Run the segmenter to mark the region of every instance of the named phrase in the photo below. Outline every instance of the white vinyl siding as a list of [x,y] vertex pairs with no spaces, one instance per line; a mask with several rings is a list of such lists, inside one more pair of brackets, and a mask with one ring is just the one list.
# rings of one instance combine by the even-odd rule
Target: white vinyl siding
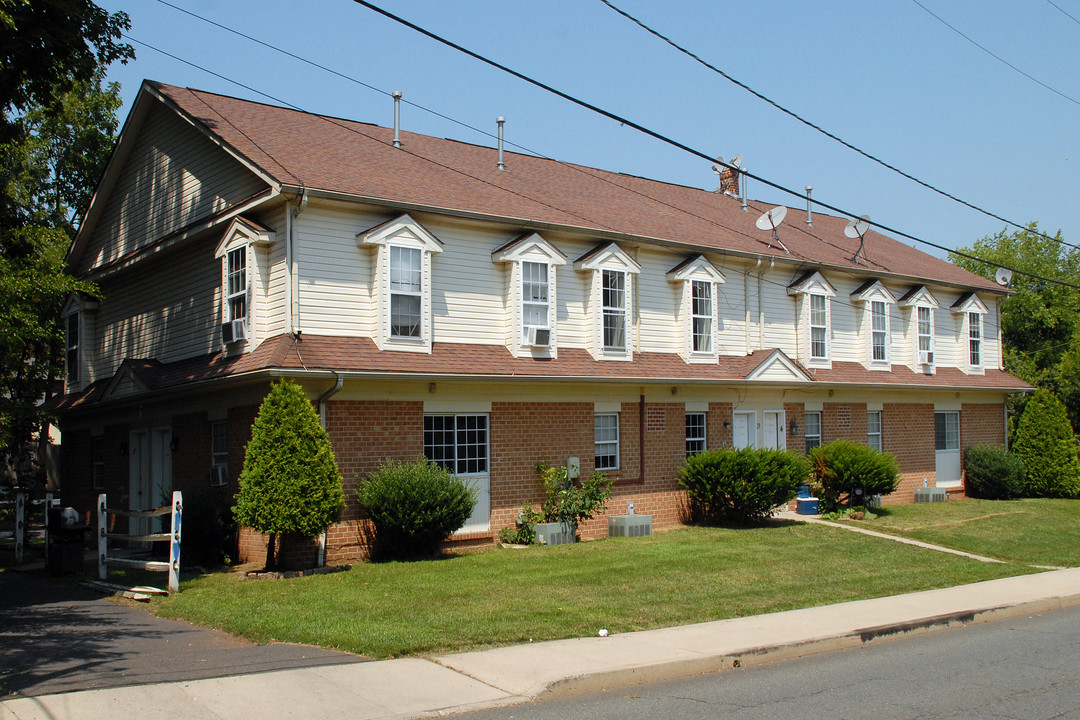
[[358,231],[382,221],[384,216],[317,206],[312,202],[293,222],[295,241],[294,249],[298,273],[299,323],[304,332],[323,335],[375,337],[378,324],[372,279],[376,253],[358,251],[355,236]]
[[124,165],[120,178],[110,195],[86,247],[74,269],[76,273],[116,260],[171,233],[249,197],[267,186],[262,180],[170,110],[155,106],[150,111]]

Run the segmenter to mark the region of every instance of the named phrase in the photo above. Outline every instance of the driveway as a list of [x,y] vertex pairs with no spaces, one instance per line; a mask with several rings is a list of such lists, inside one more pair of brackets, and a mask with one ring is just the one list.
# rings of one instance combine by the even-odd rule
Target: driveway
[[307,646],[284,644],[257,645],[228,634],[178,621],[159,618],[139,608],[115,604],[95,592],[33,572],[0,571],[0,700],[17,695],[32,696],[127,685],[188,680],[363,661],[364,657]]

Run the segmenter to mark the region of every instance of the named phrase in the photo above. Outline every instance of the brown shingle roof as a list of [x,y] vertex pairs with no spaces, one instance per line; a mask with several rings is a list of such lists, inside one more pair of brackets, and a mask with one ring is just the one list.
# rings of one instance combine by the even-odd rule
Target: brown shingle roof
[[[787,257],[781,248],[769,248],[770,234],[756,229],[754,221],[768,206],[753,202],[751,212],[742,211],[739,201],[721,194],[515,153],[506,153],[506,170],[496,169],[496,149],[402,131],[402,148],[393,148],[393,129],[327,117],[159,83],[146,84],[280,183],[394,203],[487,216],[527,226],[553,225],[683,244],[690,248]],[[793,223],[780,227],[780,235],[793,259],[859,271],[909,276],[1001,293],[997,284],[874,231],[866,232],[863,263],[852,262],[860,240],[847,238],[842,231],[848,219],[816,214],[813,228]]]

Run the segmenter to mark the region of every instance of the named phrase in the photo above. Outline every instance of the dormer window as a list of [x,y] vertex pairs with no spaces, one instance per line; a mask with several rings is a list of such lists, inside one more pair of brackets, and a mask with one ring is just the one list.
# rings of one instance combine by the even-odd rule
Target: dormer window
[[632,360],[635,337],[631,320],[634,316],[632,284],[634,276],[642,271],[640,265],[615,243],[605,243],[597,246],[573,263],[576,271],[590,273],[590,290],[587,306],[588,322],[592,329],[589,336],[588,349],[595,359]]
[[80,329],[80,312],[76,311],[68,314],[66,318],[65,349],[65,360],[67,381],[72,384],[80,383],[79,333]]
[[864,338],[864,361],[869,369],[887,370],[891,368],[890,350],[891,336],[890,306],[896,303],[895,296],[877,280],[868,280],[851,293],[850,298],[852,304],[863,308],[864,317],[861,328],[861,334]]
[[819,271],[810,271],[801,276],[788,286],[787,291],[789,295],[796,297],[797,334],[800,340],[798,354],[802,358],[808,359],[809,363],[817,367],[829,367],[831,363],[830,351],[831,339],[831,298],[836,296],[836,290]]
[[357,235],[357,245],[376,248],[372,274],[372,296],[376,303],[378,321],[375,341],[378,348],[430,352],[432,343],[431,312],[431,257],[442,250],[442,243],[424,227],[405,214]]
[[935,310],[941,305],[925,286],[920,285],[912,288],[898,300],[898,305],[905,308],[911,308],[906,334],[909,339],[914,339],[912,350],[913,356],[911,361],[913,369],[920,369],[929,374],[934,373],[935,359],[935,337],[936,333]]
[[887,362],[888,315],[886,303],[882,301],[871,301],[870,306],[871,328],[871,363]]
[[389,253],[389,333],[391,338],[421,338],[423,311],[424,288],[423,258],[420,248],[391,245],[388,249]]
[[982,315],[977,312],[968,313],[968,325],[969,365],[973,367],[978,367],[982,365],[981,339],[982,339]]
[[254,335],[255,306],[254,297],[257,278],[256,248],[265,248],[274,242],[275,234],[272,230],[244,217],[237,217],[230,223],[216,249],[215,256],[221,259],[221,342],[227,346],[236,345],[242,352],[246,347],[246,342]]
[[73,293],[68,299],[61,310],[60,316],[64,333],[64,352],[65,392],[77,392],[95,380],[93,358],[91,352],[96,345],[94,341],[95,317],[99,306],[98,302]]
[[232,331],[230,341],[237,341],[245,339],[247,335],[248,312],[250,288],[247,259],[248,251],[248,245],[243,245],[228,252],[226,258],[226,315],[225,322],[230,324]]
[[608,351],[626,351],[626,321],[627,317],[626,288],[626,272],[618,270],[602,270],[602,277],[603,350]]
[[962,295],[950,308],[957,323],[957,341],[961,346],[959,363],[963,368],[966,361],[966,372],[976,374],[983,374],[985,357],[983,341],[985,319],[989,310],[973,291]]
[[566,263],[566,256],[537,233],[529,233],[517,237],[492,252],[492,261],[507,265],[506,334],[506,345],[515,356],[528,355],[535,357],[556,357],[556,327],[554,310],[557,296],[556,269]]
[[670,282],[679,283],[676,318],[679,353],[687,362],[711,363],[717,360],[717,286],[725,281],[724,276],[699,253],[689,257],[667,273],[666,277]]

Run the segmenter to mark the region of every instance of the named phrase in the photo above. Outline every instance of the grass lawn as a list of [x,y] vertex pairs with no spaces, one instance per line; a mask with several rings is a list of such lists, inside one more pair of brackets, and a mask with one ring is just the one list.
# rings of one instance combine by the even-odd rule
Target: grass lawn
[[823,526],[790,523],[752,529],[687,528],[646,538],[620,538],[562,546],[494,551],[416,563],[356,564],[351,571],[291,580],[239,580],[233,573],[217,573],[185,580],[178,595],[153,599],[154,612],[237,633],[258,642],[282,641],[320,645],[378,658],[435,653],[544,640],[595,635],[601,627],[614,633],[685,624],[930,589],[1031,572],[1031,568],[1014,565],[991,565]]
[[1020,564],[1068,567],[1080,566],[1080,500],[1034,499],[999,501],[968,499],[952,499],[946,502],[912,505],[888,506],[883,515],[874,520],[857,524],[882,532],[898,535]]

